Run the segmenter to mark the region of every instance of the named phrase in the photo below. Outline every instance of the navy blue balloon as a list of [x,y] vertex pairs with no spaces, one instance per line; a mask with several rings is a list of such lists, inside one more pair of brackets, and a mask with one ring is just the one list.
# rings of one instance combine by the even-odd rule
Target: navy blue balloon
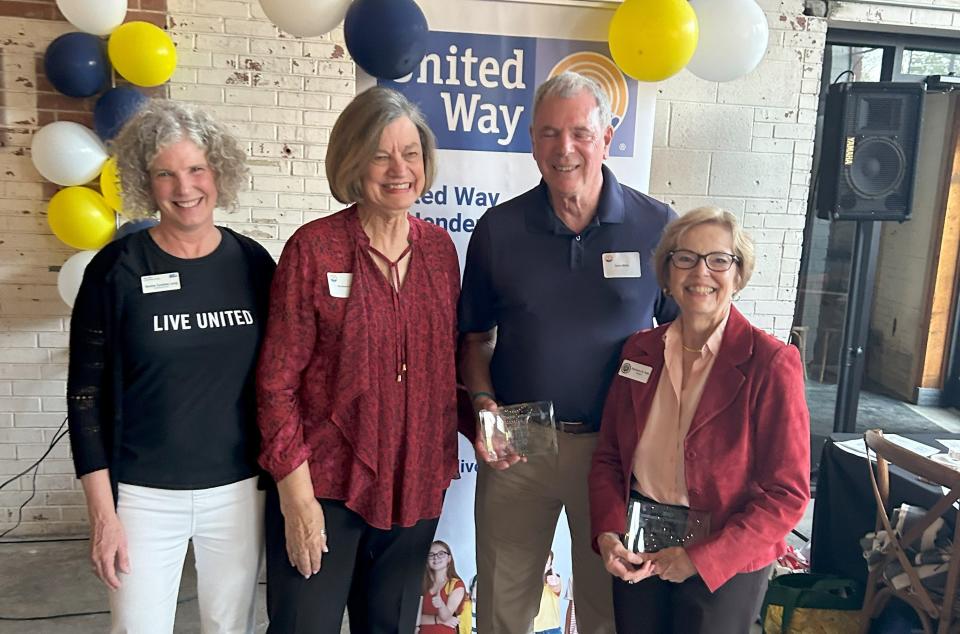
[[354,0],[347,11],[344,22],[344,30],[346,46],[355,62],[371,76],[382,79],[397,79],[413,71],[425,55],[428,27],[426,19],[422,11],[413,0]]
[[91,96],[107,88],[110,82],[110,66],[103,42],[97,37],[89,33],[72,32],[57,37],[47,48],[44,57],[45,74],[55,89],[68,96],[82,98]]
[[120,239],[128,235],[150,228],[159,224],[158,220],[151,218],[131,221],[125,223],[118,228],[114,236],[113,241]]
[[130,86],[120,86],[111,89],[106,92],[98,99],[94,108],[94,127],[97,134],[105,141],[112,139],[129,119],[150,99],[140,91]]

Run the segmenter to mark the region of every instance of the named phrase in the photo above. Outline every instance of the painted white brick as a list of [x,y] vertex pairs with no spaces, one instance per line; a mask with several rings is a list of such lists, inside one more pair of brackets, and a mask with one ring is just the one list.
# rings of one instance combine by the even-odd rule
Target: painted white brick
[[[68,367],[66,363],[51,363],[41,366],[41,378],[45,380],[59,380],[64,381],[67,379]],[[65,350],[66,346],[58,348],[60,350]]]
[[[763,61],[753,72],[738,80],[719,84],[718,103],[781,107],[791,107],[797,103],[797,96],[801,91],[801,81],[802,68],[794,62]],[[770,86],[779,86],[777,91],[770,90]]]
[[42,364],[48,362],[50,358],[49,351],[45,349],[27,348],[8,348],[3,351],[3,362],[14,364],[22,363],[33,364]]
[[60,381],[14,381],[12,386],[14,394],[20,396],[35,396],[62,395],[65,391],[65,384]]
[[[185,17],[180,16],[168,19],[171,29],[178,33],[184,33],[182,32],[203,34],[224,32],[224,19],[217,17],[203,17],[196,15]],[[203,0],[202,5],[208,1]]]
[[757,197],[782,197],[787,196],[792,159],[790,155],[762,154],[727,152],[714,154],[710,174],[709,193],[719,195]]
[[199,103],[222,103],[223,97],[223,89],[216,86],[206,86],[185,84],[183,85],[172,85],[169,87],[170,99]]
[[669,147],[680,149],[750,150],[750,146],[754,112],[752,108],[744,107],[724,106],[710,104],[674,103],[671,107],[670,116]]
[[49,396],[41,398],[41,410],[44,412],[67,412],[66,396],[58,397]]
[[311,92],[348,94],[353,95],[355,92],[355,83],[353,78],[343,79],[317,77],[315,78],[307,78],[305,81],[304,89]]
[[227,103],[242,104],[246,104],[258,106],[272,106],[276,105],[277,99],[276,93],[268,90],[230,87],[223,90],[223,95]]
[[712,103],[717,101],[719,83],[702,80],[685,69],[658,85],[658,101],[664,100],[673,102],[686,101],[701,103]]
[[[327,110],[331,109],[331,96],[323,94],[298,92],[278,92],[278,105],[289,108],[297,108],[305,112],[320,110]],[[337,112],[342,111],[342,107],[336,110]]]
[[251,41],[246,38],[218,35],[196,34],[196,46],[198,50],[208,51],[220,53],[234,53],[239,54],[251,52]]
[[245,2],[222,0],[202,0],[196,4],[195,11],[190,11],[200,15],[207,15],[221,17],[234,17],[247,18],[250,16],[249,3]]
[[16,412],[14,415],[14,428],[37,428],[41,427],[58,428],[63,422],[65,416],[61,413]]
[[278,34],[278,30],[271,22],[256,20],[241,20],[227,17],[224,21],[224,29],[226,33],[276,39]]
[[0,333],[0,349],[11,347],[36,347],[38,340],[37,334],[30,332],[24,332],[20,333]]
[[742,219],[745,200],[736,198],[726,198],[714,196],[704,196],[674,195],[667,193],[651,192],[654,197],[670,205],[678,214],[682,214],[693,209],[704,206],[718,206],[734,214]]
[[304,181],[302,178],[290,177],[278,177],[254,176],[254,191],[259,191],[282,192],[288,193],[293,192],[304,192]]
[[41,409],[41,402],[39,398],[7,397],[0,397],[0,410],[11,413],[15,412],[19,413],[24,412],[39,412]]
[[651,191],[669,193],[674,192],[688,194],[706,194],[710,170],[710,162],[711,156],[709,152],[664,148],[656,148],[653,152],[651,169],[650,186]]
[[203,52],[193,51],[185,47],[179,47],[177,53],[177,61],[178,67],[211,67],[214,65],[213,54],[209,52]]
[[753,138],[751,144],[751,149],[755,152],[768,153],[777,153],[784,154],[794,152],[794,141],[786,139],[762,138]]

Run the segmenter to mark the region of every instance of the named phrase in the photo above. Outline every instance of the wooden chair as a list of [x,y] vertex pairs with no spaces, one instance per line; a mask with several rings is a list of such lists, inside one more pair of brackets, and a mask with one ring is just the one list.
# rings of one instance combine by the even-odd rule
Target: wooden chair
[[[886,440],[881,430],[868,430],[865,435],[868,457],[871,450],[877,455],[876,468],[868,458],[867,462],[877,506],[877,531],[885,530],[891,538],[889,549],[880,563],[869,574],[864,599],[860,633],[867,634],[872,620],[880,614],[890,597],[897,597],[911,606],[917,613],[926,634],[954,632],[960,629],[960,620],[954,616],[954,605],[960,571],[960,512],[952,506],[960,497],[960,472],[952,469]],[[948,488],[947,492],[902,536],[896,536],[888,512],[890,482],[888,462],[930,482]],[[953,535],[944,596],[940,598],[930,593],[922,584],[916,567],[904,551],[918,541],[927,527],[947,512],[955,514]],[[883,568],[894,559],[898,560],[909,580],[908,587],[897,590],[883,579]]]

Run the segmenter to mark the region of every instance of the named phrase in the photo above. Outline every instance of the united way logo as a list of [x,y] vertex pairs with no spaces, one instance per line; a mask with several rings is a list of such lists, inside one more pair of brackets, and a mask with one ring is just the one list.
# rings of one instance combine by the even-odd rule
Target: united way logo
[[595,81],[607,95],[611,103],[612,117],[612,126],[616,132],[622,123],[630,105],[630,99],[627,81],[623,74],[610,58],[598,52],[584,51],[570,54],[558,62],[549,73],[550,78],[568,71],[577,73]]
[[380,84],[396,89],[419,105],[435,135],[439,149],[496,152],[528,153],[532,150],[529,130],[532,120],[532,102],[536,87],[548,78],[567,70],[578,72],[596,81],[611,98],[614,133],[610,156],[633,157],[637,113],[636,106],[637,82],[624,76],[610,59],[608,45],[604,42],[453,32],[431,31],[427,37],[427,51],[417,68],[410,75],[394,80],[379,80]]

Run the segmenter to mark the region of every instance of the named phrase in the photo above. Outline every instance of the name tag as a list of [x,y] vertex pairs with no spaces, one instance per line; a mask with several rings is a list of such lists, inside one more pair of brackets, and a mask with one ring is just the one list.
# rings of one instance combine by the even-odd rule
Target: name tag
[[328,272],[327,274],[330,296],[337,298],[349,298],[352,283],[353,273],[332,273]]
[[619,370],[619,375],[634,381],[643,383],[647,383],[652,372],[652,367],[650,366],[625,359],[622,363]]
[[637,278],[641,277],[641,260],[639,252],[609,252],[602,254],[603,273],[605,278]]
[[141,276],[141,286],[143,294],[180,290],[181,286],[178,272]]

